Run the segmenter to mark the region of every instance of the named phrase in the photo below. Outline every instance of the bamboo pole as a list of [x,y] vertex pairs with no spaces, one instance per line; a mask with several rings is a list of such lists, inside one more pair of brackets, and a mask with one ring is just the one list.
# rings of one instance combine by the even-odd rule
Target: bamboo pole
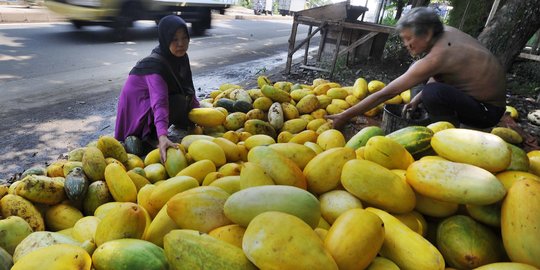
[[500,3],[500,0],[495,0],[493,4],[490,12],[488,16],[487,20],[485,24],[485,27],[487,27],[487,26],[492,19],[493,19],[494,15],[496,12]]
[[459,29],[462,30],[463,30],[463,26],[465,21],[466,15],[467,15],[470,4],[470,2],[472,1],[468,0],[466,5],[465,10],[463,14],[459,25]]

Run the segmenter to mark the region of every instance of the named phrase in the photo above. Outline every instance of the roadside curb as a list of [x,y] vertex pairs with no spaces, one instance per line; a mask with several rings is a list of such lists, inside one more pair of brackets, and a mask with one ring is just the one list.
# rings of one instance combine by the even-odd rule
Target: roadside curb
[[[48,10],[46,7],[36,6],[31,7],[10,5],[0,5],[0,23],[29,23],[52,22],[66,22],[65,18]],[[212,14],[212,19],[217,20],[292,20],[292,17],[288,16],[274,15],[252,15],[245,13],[238,13],[233,10],[230,14],[226,14],[222,15],[218,14]]]
[[225,19],[246,20],[292,20],[293,18],[289,16],[284,16],[278,15],[280,16],[274,15],[275,16],[259,15],[215,15],[211,18],[216,19]]
[[28,23],[51,22],[55,22],[64,21],[65,19],[60,16],[53,13],[42,7],[35,7],[13,6],[0,6],[0,23]]

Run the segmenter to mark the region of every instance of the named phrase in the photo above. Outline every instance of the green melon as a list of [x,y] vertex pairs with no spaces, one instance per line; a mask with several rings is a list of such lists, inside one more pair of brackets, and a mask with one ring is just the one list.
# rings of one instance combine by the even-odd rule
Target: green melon
[[276,132],[274,128],[267,122],[257,119],[250,119],[252,120],[247,120],[244,124],[244,130],[249,133],[253,135],[260,134],[264,134],[269,136],[273,138],[276,138]]
[[108,189],[107,184],[103,181],[95,181],[89,185],[85,196],[83,200],[83,211],[85,215],[94,215],[94,211],[101,205],[113,201],[113,199]]
[[136,239],[119,239],[106,242],[98,247],[92,255],[92,259],[93,265],[96,270],[114,269],[119,270],[143,269],[152,270],[164,270],[169,268],[169,266],[163,249],[156,245],[147,241]]
[[183,230],[172,230],[164,236],[164,248],[166,257],[170,263],[171,269],[180,270],[205,269],[234,270],[253,270],[258,269],[248,259],[241,248],[227,242],[220,240],[209,235],[195,230],[181,229]]
[[408,152],[412,155],[428,150],[431,146],[430,144],[433,134],[434,134],[432,130],[426,127],[422,126],[410,126],[397,130],[385,136],[397,142],[406,148]]
[[13,261],[11,255],[1,247],[0,248],[0,270],[10,270],[13,265]]
[[529,159],[526,152],[522,149],[512,144],[508,143],[507,144],[508,146],[511,151],[511,160],[510,164],[506,169],[506,171],[519,171],[528,172],[530,164],[529,163]]
[[371,137],[376,136],[384,136],[384,132],[380,127],[376,126],[369,126],[363,128],[356,134],[348,140],[345,146],[356,150],[357,149],[361,147],[366,145],[367,142]]
[[466,205],[466,209],[469,215],[475,220],[490,226],[496,227],[500,227],[501,223],[501,202],[497,202],[497,203],[485,205]]
[[437,230],[437,246],[442,255],[449,266],[460,269],[472,269],[483,265],[500,261],[503,259],[503,249],[501,239],[492,231],[487,227],[475,221],[471,217],[460,215],[455,215],[444,220],[439,226]]
[[31,175],[47,175],[47,169],[41,166],[36,166],[28,169],[23,172],[19,179],[24,179],[26,176]]
[[147,152],[142,141],[142,140],[135,136],[129,136],[125,138],[124,143],[125,148],[127,152],[138,156],[144,156]]
[[225,108],[228,112],[233,112],[234,110],[234,105],[235,101],[232,100],[227,98],[221,98],[215,102],[214,107],[221,107]]
[[66,176],[64,184],[64,189],[67,196],[70,201],[76,202],[80,202],[85,196],[90,182],[87,177],[84,173],[82,168],[75,168]]
[[267,185],[248,188],[237,192],[231,195],[224,204],[224,212],[228,219],[239,225],[246,227],[254,217],[261,213],[269,211],[279,211],[293,215],[301,219],[313,228],[317,227],[321,216],[320,204],[317,198],[307,191],[296,187],[281,185]]
[[166,153],[167,157],[164,166],[169,177],[173,177],[177,175],[178,173],[179,172],[188,166],[188,161],[184,154],[184,153],[181,149],[175,148],[169,147],[171,148],[168,148]]
[[246,113],[253,109],[253,105],[250,103],[246,101],[242,100],[237,100],[239,101],[234,102],[233,107],[233,111],[236,112],[241,112]]

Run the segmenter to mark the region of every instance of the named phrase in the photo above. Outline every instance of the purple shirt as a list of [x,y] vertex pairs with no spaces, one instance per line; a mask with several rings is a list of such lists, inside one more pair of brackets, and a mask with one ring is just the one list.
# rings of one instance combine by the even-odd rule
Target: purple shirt
[[[169,126],[169,109],[168,88],[164,79],[158,74],[149,74],[147,75],[129,75],[127,80],[121,92],[118,102],[115,135],[116,139],[122,141],[127,137],[132,135],[144,139],[154,133],[158,136],[167,135],[167,131]],[[199,107],[199,103],[194,95],[191,103],[193,107]]]

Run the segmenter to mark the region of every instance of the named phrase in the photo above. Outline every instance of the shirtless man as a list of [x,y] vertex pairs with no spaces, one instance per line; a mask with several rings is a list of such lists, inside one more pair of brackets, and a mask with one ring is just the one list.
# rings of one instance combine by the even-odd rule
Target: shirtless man
[[428,113],[431,121],[449,121],[456,125],[463,124],[478,128],[485,128],[494,126],[499,122],[505,111],[505,95],[506,83],[505,72],[496,57],[475,39],[457,29],[444,26],[435,12],[429,8],[422,7],[413,9],[398,21],[397,28],[400,36],[411,55],[418,56],[425,54],[423,58],[417,61],[402,75],[391,82],[381,90],[370,95],[354,106],[339,114],[327,116],[332,119],[334,128],[340,128],[352,117],[360,115],[376,106],[408,89],[427,81],[422,91],[418,93],[404,109],[413,111],[421,102]]

